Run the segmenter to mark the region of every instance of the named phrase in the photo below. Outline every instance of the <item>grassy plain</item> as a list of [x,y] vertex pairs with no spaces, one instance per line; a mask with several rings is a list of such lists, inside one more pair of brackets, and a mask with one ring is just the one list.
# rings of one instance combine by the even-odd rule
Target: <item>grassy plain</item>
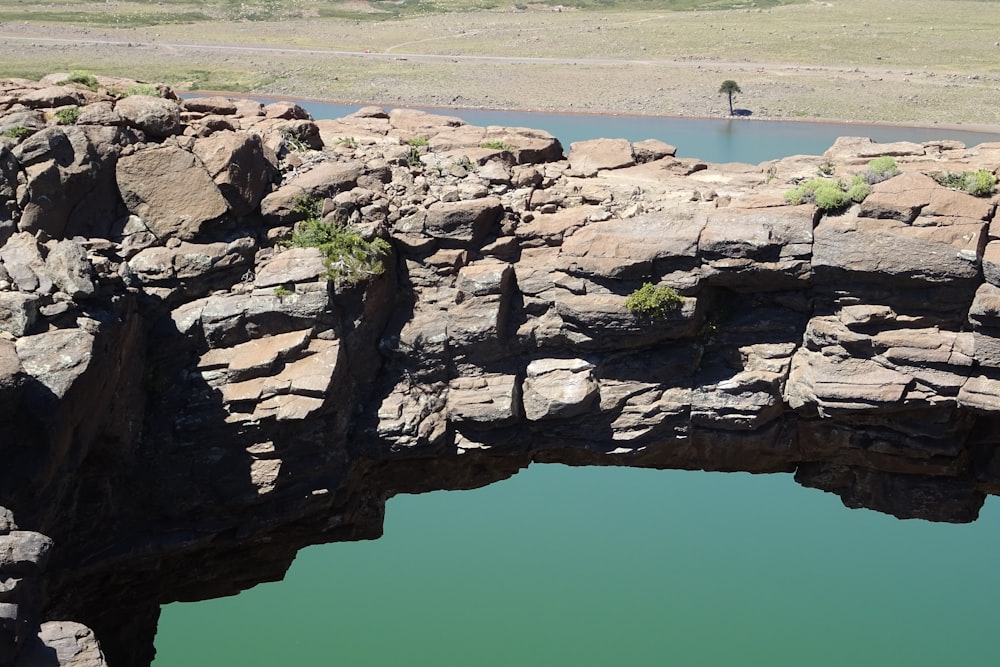
[[995,0],[834,0],[830,2],[731,2],[707,0],[576,0],[576,7],[549,3],[509,4],[493,0],[284,0],[47,0],[14,0],[0,6],[0,75],[37,77],[53,71],[83,70],[163,81],[179,87],[300,96],[351,102],[704,116],[728,114],[726,99],[716,92],[722,80],[735,79],[744,91],[734,101],[757,117],[1000,126],[1000,106],[995,102],[1000,74],[1000,3]]

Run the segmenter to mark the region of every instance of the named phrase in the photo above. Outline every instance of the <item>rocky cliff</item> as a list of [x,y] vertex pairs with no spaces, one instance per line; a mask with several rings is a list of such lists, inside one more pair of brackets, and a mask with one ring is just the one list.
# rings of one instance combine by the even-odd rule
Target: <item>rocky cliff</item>
[[[1000,167],[1000,144],[968,148],[954,142],[878,144],[842,138],[823,156],[799,156],[759,165],[715,165],[679,158],[661,141],[592,140],[564,148],[544,131],[471,126],[453,117],[367,108],[340,120],[313,120],[294,104],[211,98],[180,101],[169,91],[112,79],[73,83],[57,74],[40,81],[0,81],[0,649],[0,665],[148,665],[160,604],[232,594],[263,581],[280,579],[299,548],[308,544],[379,537],[385,500],[396,493],[477,487],[501,479],[534,462],[792,473],[801,484],[838,493],[846,505],[937,521],[972,522],[987,494],[1000,492],[1000,231],[992,224],[996,201],[944,187],[932,176]],[[784,201],[787,189],[823,173],[849,181],[878,156],[893,156],[901,173],[873,185],[864,200],[830,211]],[[630,310],[625,300],[645,283],[674,289],[678,297],[659,313]],[[340,234],[341,254],[327,254],[323,239],[299,243],[302,224]],[[375,261],[357,264],[350,246]]]

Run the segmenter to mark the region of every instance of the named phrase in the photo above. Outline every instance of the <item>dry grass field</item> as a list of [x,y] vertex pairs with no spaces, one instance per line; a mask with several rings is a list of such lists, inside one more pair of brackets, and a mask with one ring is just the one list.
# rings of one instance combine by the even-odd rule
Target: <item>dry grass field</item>
[[728,114],[726,99],[717,93],[721,81],[734,78],[743,90],[734,103],[760,118],[818,118],[852,121],[942,124],[999,127],[1000,3],[994,1],[924,0],[729,3],[693,0],[580,0],[579,7],[449,0],[435,2],[338,0],[48,0],[6,0],[0,7],[0,76],[37,77],[53,71],[83,70],[163,81],[182,88],[224,90],[369,103],[671,115],[714,116]]

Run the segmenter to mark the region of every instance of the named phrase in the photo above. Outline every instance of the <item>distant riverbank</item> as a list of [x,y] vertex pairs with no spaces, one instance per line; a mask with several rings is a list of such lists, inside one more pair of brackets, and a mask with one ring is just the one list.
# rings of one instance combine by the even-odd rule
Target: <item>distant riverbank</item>
[[116,28],[98,24],[45,24],[17,20],[0,23],[0,75],[33,77],[75,69],[161,81],[181,89],[216,89],[256,95],[304,97],[356,104],[696,118],[725,118],[729,115],[728,98],[717,91],[724,80],[733,79],[741,86],[733,105],[754,119],[875,123],[1000,131],[1000,106],[994,102],[1000,78],[996,63],[1000,17],[983,2],[913,0],[885,3],[844,0],[769,8],[704,12],[624,11],[500,11],[455,12],[387,21],[364,21],[330,18],[296,18],[278,21],[211,21]]

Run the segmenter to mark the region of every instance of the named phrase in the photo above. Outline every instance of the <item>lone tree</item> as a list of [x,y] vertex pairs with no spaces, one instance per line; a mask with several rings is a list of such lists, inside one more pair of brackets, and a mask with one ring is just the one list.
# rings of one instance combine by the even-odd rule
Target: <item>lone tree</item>
[[719,91],[720,94],[727,94],[728,98],[730,115],[734,115],[733,104],[733,94],[742,92],[738,84],[732,80],[725,80],[721,85]]

